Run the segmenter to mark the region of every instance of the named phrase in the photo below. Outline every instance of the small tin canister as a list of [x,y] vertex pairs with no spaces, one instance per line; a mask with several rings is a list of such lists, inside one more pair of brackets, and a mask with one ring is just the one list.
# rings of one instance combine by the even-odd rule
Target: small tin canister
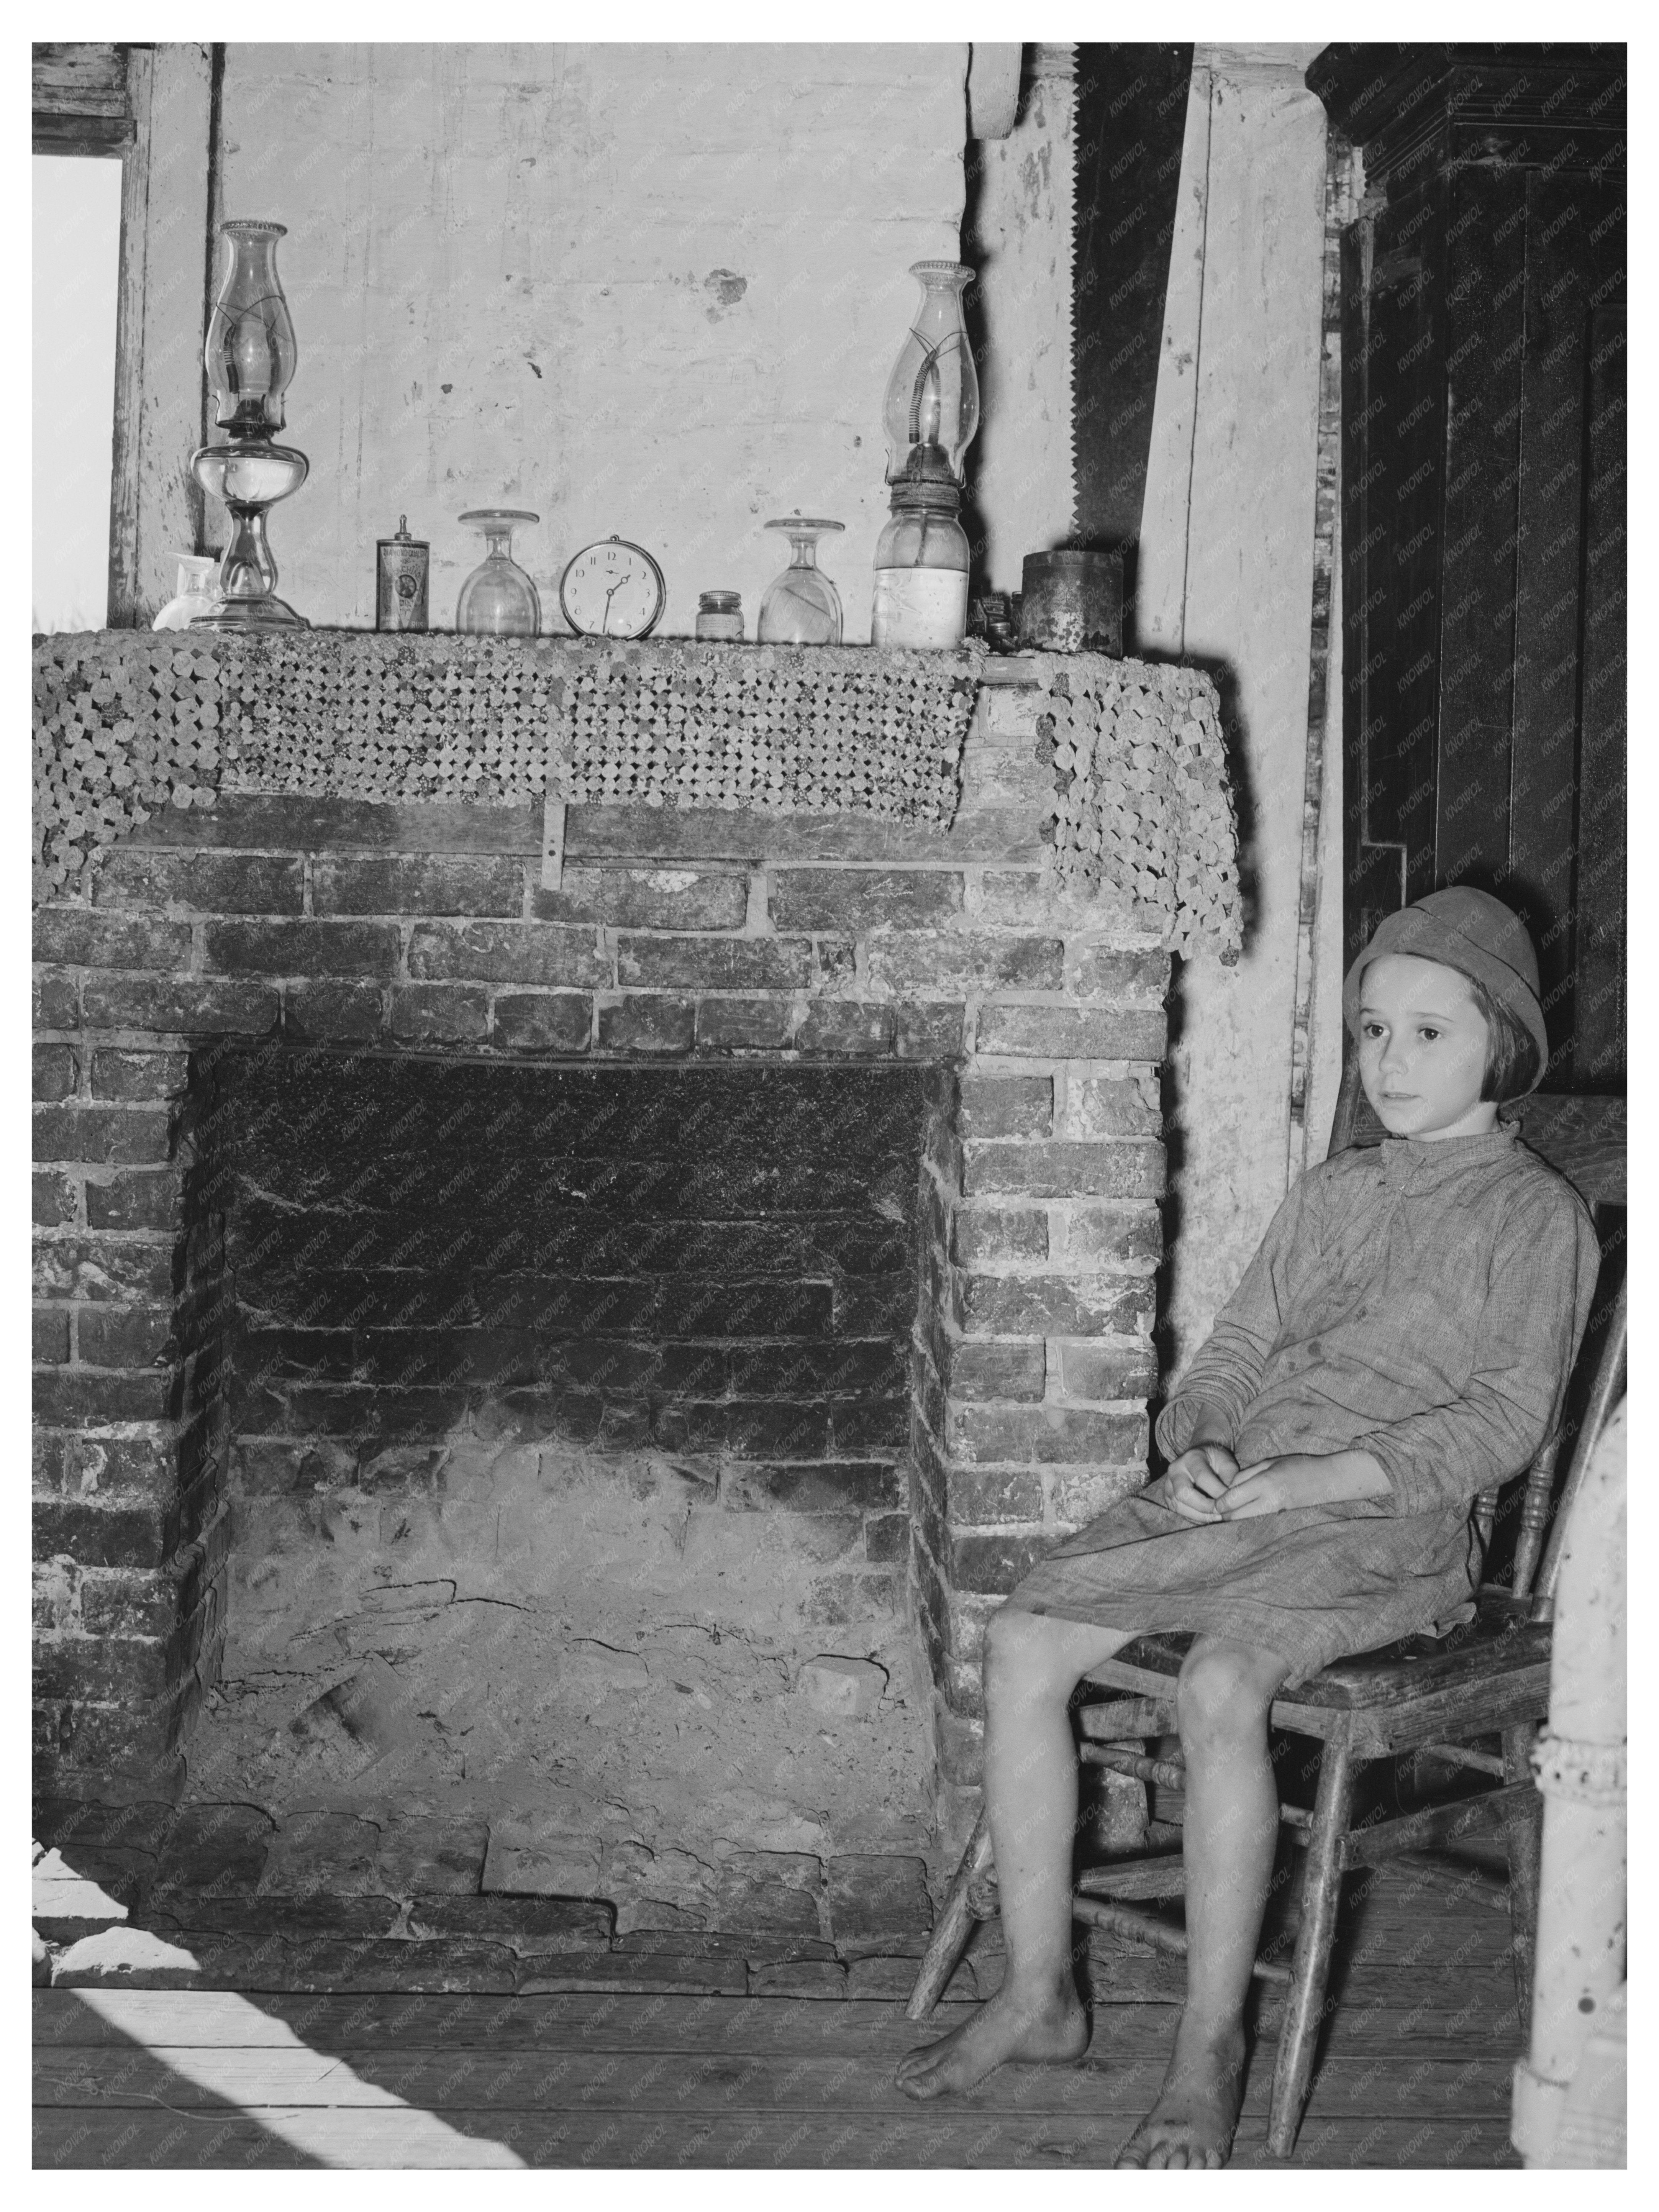
[[1117,658],[1122,655],[1123,556],[1119,548],[1103,551],[1059,550],[1024,556],[1018,635],[1023,647],[1059,652],[1090,651]]
[[428,594],[430,543],[414,539],[407,531],[407,516],[400,516],[398,529],[394,538],[377,541],[376,630],[384,631],[424,632],[428,629]]

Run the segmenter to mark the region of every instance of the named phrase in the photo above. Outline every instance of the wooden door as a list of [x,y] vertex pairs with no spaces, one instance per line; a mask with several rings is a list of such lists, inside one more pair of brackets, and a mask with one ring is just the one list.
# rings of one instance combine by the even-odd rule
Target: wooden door
[[1328,48],[1308,77],[1365,159],[1365,198],[1342,243],[1345,951],[1352,959],[1383,915],[1442,884],[1467,882],[1493,891],[1524,915],[1537,945],[1552,1050],[1547,1091],[1622,1091],[1626,1036],[1625,612],[1625,191],[1622,48]]

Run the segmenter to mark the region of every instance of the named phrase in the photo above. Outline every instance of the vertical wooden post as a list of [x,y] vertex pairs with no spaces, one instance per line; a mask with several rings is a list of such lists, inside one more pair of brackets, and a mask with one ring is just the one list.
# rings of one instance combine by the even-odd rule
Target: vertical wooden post
[[195,550],[200,533],[201,495],[189,476],[189,455],[201,441],[201,352],[204,332],[204,243],[208,223],[211,73],[210,47],[195,43],[132,47],[128,58],[128,90],[135,139],[125,156],[118,303],[108,611],[110,627],[145,627],[174,589],[173,554]]

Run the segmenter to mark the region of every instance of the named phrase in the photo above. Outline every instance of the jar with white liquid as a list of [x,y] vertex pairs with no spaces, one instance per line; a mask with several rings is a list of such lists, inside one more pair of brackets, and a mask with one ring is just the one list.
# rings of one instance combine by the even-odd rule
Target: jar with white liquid
[[949,648],[962,643],[966,633],[969,553],[968,539],[957,518],[954,487],[945,498],[928,498],[933,486],[895,486],[892,515],[880,535],[875,556],[871,635],[872,645],[915,649]]

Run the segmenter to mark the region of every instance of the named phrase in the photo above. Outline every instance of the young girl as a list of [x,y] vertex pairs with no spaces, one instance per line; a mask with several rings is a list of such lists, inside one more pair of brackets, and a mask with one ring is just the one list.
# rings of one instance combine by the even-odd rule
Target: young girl
[[1518,918],[1492,896],[1461,886],[1435,892],[1384,921],[1346,978],[1343,1000],[1366,1095],[1389,1133],[1378,1147],[1346,1150],[1308,1171],[1282,1202],[1254,1260],[1155,1427],[1168,1472],[1059,1546],[1015,1590],[987,1631],[984,1782],[1006,1954],[1004,1986],[963,2027],[901,2062],[898,2086],[919,2100],[967,2089],[1005,2060],[1074,2062],[1089,2036],[1071,1973],[1070,1879],[1078,1778],[1066,1704],[1078,1680],[1144,1632],[1196,1632],[1177,1683],[1177,1717],[1184,1757],[1188,1994],[1163,2092],[1117,2163],[1187,2168],[1223,2165],[1237,2118],[1244,2051],[1243,2013],[1279,1826],[1267,1728],[1273,1698],[1340,1656],[1469,1619],[1480,1559],[1468,1509],[1479,1491],[1526,1468],[1554,1425],[1592,1300],[1600,1255],[1591,1218],[1572,1188],[1498,1122],[1497,1106],[1534,1088],[1548,1059],[1534,950]]

